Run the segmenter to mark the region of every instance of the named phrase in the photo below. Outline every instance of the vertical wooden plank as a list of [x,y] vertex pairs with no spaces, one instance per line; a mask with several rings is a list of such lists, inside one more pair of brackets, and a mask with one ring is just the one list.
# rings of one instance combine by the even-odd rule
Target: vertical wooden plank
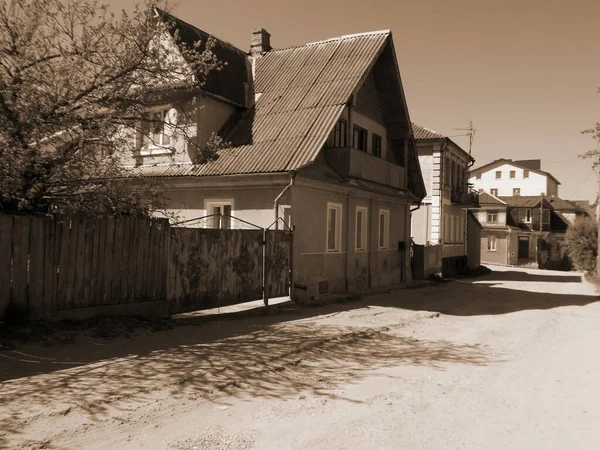
[[106,234],[108,219],[107,218],[97,221],[94,249],[94,263],[92,271],[92,288],[93,304],[98,305],[102,305],[104,292],[103,285],[104,279],[105,257]]
[[80,307],[88,307],[92,305],[91,290],[93,255],[93,250],[95,230],[98,219],[90,218],[85,218],[83,265],[82,263],[81,269],[83,274],[82,279],[82,284],[80,288]]
[[44,258],[44,316],[51,317],[55,312],[55,306],[58,275],[57,271],[58,265],[58,254],[57,252],[60,248],[60,236],[57,231],[58,229],[58,224],[56,220],[48,217],[45,221],[44,231],[45,235]]
[[[159,271],[160,281],[157,286],[159,291],[157,295],[159,299],[164,299],[165,301],[169,301],[168,288],[168,281],[170,272],[170,268],[171,230],[168,220],[164,219],[161,224],[160,248],[159,265],[160,263]],[[164,273],[160,269],[164,267]]]
[[28,313],[27,303],[28,299],[28,275],[29,245],[31,218],[27,216],[19,216],[17,215],[13,217],[13,245],[12,250],[13,256],[12,297],[12,301],[15,306],[24,313]]
[[122,215],[116,218],[115,224],[114,243],[113,261],[111,273],[111,295],[110,304],[115,304],[121,302],[123,284],[122,279],[124,271],[124,263],[123,259],[125,230],[125,219]]
[[154,220],[148,220],[148,233],[146,245],[146,259],[144,271],[144,286],[143,295],[146,301],[153,301],[152,288],[154,281],[155,256],[157,248],[156,246],[155,239],[156,234],[155,231],[157,222]]
[[114,277],[113,272],[115,269],[115,254],[116,250],[115,245],[115,236],[117,221],[115,217],[107,218],[105,243],[104,254],[104,263],[102,287],[102,304],[104,305],[112,303],[112,286]]
[[85,278],[85,262],[86,240],[86,231],[88,224],[84,217],[80,216],[77,221],[76,236],[76,244],[75,259],[76,263],[73,268],[74,275],[73,294],[73,299],[72,308],[79,308],[85,306],[83,302],[84,290],[87,281]]
[[13,215],[4,214],[0,214],[0,319],[2,319],[11,298],[12,272],[12,265],[13,219]]
[[126,219],[127,226],[126,241],[127,246],[126,249],[126,255],[125,284],[125,296],[122,301],[128,303],[135,301],[134,297],[136,272],[137,255],[136,250],[137,250],[136,239],[137,230],[135,228],[137,224],[136,218],[128,217]]
[[56,311],[61,311],[67,309],[69,302],[69,282],[72,273],[69,261],[72,243],[71,242],[71,226],[73,221],[68,218],[63,218],[57,223],[56,232],[60,240],[60,245],[57,256],[58,266],[58,275],[54,305]]
[[134,282],[131,291],[130,302],[139,302],[145,300],[143,299],[145,276],[147,273],[147,262],[144,258],[148,244],[147,242],[148,228],[148,220],[144,218],[136,218],[134,224],[134,232],[132,252],[133,259],[132,270],[130,279]]
[[29,318],[34,319],[39,319],[43,317],[44,313],[44,256],[45,240],[44,225],[45,219],[41,217],[30,217],[29,263],[28,286],[28,302]]

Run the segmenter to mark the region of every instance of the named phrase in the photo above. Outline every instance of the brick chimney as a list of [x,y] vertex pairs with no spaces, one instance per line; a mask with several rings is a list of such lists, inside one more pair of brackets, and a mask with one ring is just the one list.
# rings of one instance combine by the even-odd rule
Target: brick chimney
[[270,39],[271,36],[265,29],[262,28],[251,31],[251,39],[250,52],[252,56],[258,56],[262,54],[271,50]]

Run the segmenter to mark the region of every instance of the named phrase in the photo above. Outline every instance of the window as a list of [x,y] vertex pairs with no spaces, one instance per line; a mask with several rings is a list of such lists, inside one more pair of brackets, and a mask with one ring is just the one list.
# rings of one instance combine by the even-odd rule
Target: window
[[549,224],[550,222],[550,210],[546,209],[543,209],[542,212],[542,218],[543,224]]
[[340,148],[347,147],[347,121],[341,118],[336,124],[332,134],[330,138],[329,145],[335,148]]
[[500,171],[496,171],[495,174],[495,178],[497,179],[501,179],[502,172]]
[[342,205],[334,203],[327,203],[327,239],[326,248],[327,252],[341,252],[341,225]]
[[373,133],[372,138],[372,152],[373,156],[381,157],[382,155],[382,140],[381,136],[377,135],[378,134]]
[[491,188],[490,190],[490,194],[494,196],[498,196],[498,188]]
[[525,212],[524,222],[527,223],[531,223],[532,219],[532,211],[529,207]]
[[455,217],[451,215],[449,216],[450,220],[449,240],[449,242],[454,242],[455,240]]
[[356,251],[367,251],[367,235],[368,237],[367,225],[368,209],[365,207],[356,207],[356,220],[355,243],[355,247]]
[[529,178],[529,175],[530,171],[526,169],[523,172],[523,178]]
[[496,211],[488,211],[487,214],[487,222],[490,223],[497,223],[498,221],[498,212]]
[[520,188],[513,188],[513,196],[520,196]]
[[389,210],[379,210],[379,249],[384,250],[389,248]]
[[512,170],[511,170],[509,174],[510,178],[510,179],[514,179],[516,176],[516,171]]
[[495,236],[489,236],[488,239],[487,246],[487,250],[490,251],[497,251],[497,240]]
[[177,112],[175,108],[167,107],[162,107],[148,111],[146,120],[143,120],[141,124],[141,154],[171,153],[170,149],[165,147],[170,147],[170,137],[172,134],[172,127],[177,123]]
[[210,228],[221,229],[231,229],[231,220],[233,208],[233,200],[228,199],[226,200],[207,200],[205,203],[206,214],[208,216],[208,225]]
[[479,180],[481,179],[482,175],[479,171],[477,174],[476,172],[476,179]]
[[365,152],[367,151],[367,140],[368,132],[364,129],[355,125],[353,128],[353,148],[355,148]]
[[478,191],[479,193],[483,193],[484,191],[484,189],[483,188],[479,188]]
[[443,221],[443,243],[449,242],[450,240],[450,226],[447,214],[444,214]]

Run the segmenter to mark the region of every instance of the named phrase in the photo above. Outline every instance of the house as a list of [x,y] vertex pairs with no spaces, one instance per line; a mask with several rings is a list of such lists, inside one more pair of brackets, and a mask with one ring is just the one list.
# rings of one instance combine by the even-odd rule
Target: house
[[512,265],[533,263],[537,261],[537,253],[541,238],[547,241],[551,237],[556,241],[562,241],[569,223],[558,213],[554,209],[552,199],[541,195],[537,196],[523,196],[497,197],[482,191],[479,195],[479,207],[471,210],[483,227],[481,234],[481,264]]
[[478,226],[467,218],[467,208],[477,206],[477,196],[468,185],[467,178],[468,169],[475,163],[474,158],[447,136],[413,123],[412,127],[416,142],[417,150],[427,194],[421,203],[420,208],[412,213],[412,239],[416,245],[442,245],[442,266],[445,271],[455,271],[467,267],[467,254],[468,226],[470,222],[477,230]]
[[541,170],[541,159],[513,161],[509,159],[499,159],[478,168],[469,171],[469,183],[473,185],[474,189],[480,192],[486,192],[495,196],[538,196],[542,194],[549,196],[557,196],[560,183],[552,174]]
[[[294,229],[293,271],[298,294],[310,297],[356,289],[405,283],[410,280],[410,208],[420,202],[425,193],[391,32],[379,31],[349,35],[283,49],[272,49],[269,33],[262,29],[253,32],[249,54],[217,38],[214,53],[227,64],[222,71],[210,74],[203,91],[198,94],[203,108],[188,126],[196,130],[200,147],[215,132],[232,145],[217,151],[217,160],[196,164],[193,150],[173,136],[167,136],[167,127],[147,128],[153,139],[138,133],[134,152],[127,162],[137,177],[154,178],[164,183],[167,210],[189,226],[224,228],[252,226],[266,227],[287,226]],[[205,32],[173,16],[160,12],[161,16],[178,30],[183,42],[190,45],[209,36]],[[184,93],[167,100],[155,110],[159,115],[175,119],[190,100]],[[151,145],[158,140],[166,145]]]

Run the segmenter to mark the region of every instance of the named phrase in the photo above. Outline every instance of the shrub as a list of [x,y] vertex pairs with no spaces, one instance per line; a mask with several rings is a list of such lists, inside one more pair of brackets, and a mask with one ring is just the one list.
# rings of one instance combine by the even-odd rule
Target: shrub
[[590,217],[579,217],[567,230],[563,246],[563,251],[570,259],[577,270],[581,270],[592,274],[596,268],[596,262],[598,251],[598,228],[596,220]]

